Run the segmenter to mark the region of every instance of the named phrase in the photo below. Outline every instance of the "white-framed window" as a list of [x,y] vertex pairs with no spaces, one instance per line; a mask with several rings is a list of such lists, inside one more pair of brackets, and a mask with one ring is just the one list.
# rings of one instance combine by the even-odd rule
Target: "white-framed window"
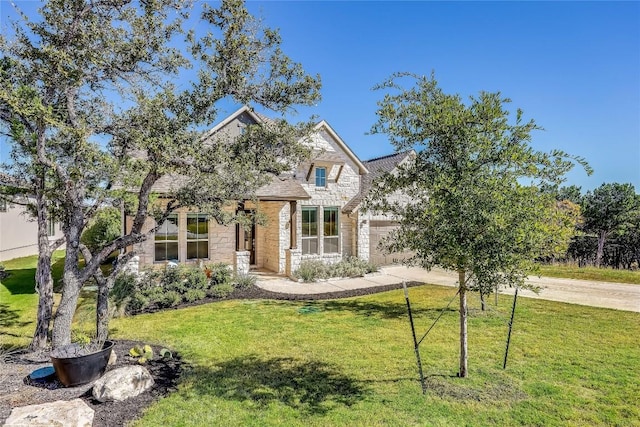
[[316,167],[315,170],[315,186],[318,187],[326,187],[326,179],[327,169],[324,167]]
[[155,233],[155,261],[166,261],[170,260],[177,261],[179,257],[178,254],[178,214],[170,214],[168,217]]
[[339,214],[338,207],[324,207],[323,212],[323,223],[324,225],[323,230],[324,234],[323,241],[323,253],[339,253]]
[[200,214],[187,214],[186,240],[187,244],[187,259],[204,259],[209,258],[208,233],[209,229],[209,221],[206,215]]
[[302,207],[302,254],[318,254],[318,207]]

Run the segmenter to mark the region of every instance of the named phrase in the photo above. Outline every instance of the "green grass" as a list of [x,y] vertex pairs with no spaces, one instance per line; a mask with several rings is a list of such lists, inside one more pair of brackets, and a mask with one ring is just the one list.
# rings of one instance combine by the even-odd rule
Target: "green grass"
[[[28,345],[35,329],[38,299],[38,295],[35,291],[34,280],[37,261],[37,255],[10,260],[2,263],[11,275],[0,282],[0,346],[5,348],[22,347]],[[54,279],[54,287],[58,287],[62,276],[64,257],[64,251],[56,251],[53,255],[53,262],[52,275]]]
[[[523,298],[519,301],[508,369],[501,369],[510,299],[502,295],[499,307],[487,313],[478,312],[478,301],[474,299],[469,326],[470,378],[457,379],[458,313],[449,309],[421,347],[428,384],[427,396],[421,394],[402,291],[395,291],[361,298],[316,302],[230,301],[112,321],[113,336],[169,345],[191,365],[177,391],[153,405],[135,425],[192,425],[383,426],[432,425],[436,426],[517,425],[529,426],[640,425],[637,402],[640,397],[640,351],[636,345],[640,330],[640,314],[563,304]],[[425,286],[410,290],[418,332],[424,332],[456,291],[447,287]],[[318,310],[300,309],[311,306]]]
[[[114,339],[135,339],[172,348],[189,364],[177,391],[151,405],[134,426],[284,425],[291,426],[486,426],[640,426],[640,411],[636,403],[640,398],[640,350],[636,341],[640,335],[640,314],[523,298],[519,299],[507,370],[502,370],[510,297],[501,294],[498,306],[485,313],[479,311],[478,298],[472,298],[469,326],[469,379],[457,379],[458,317],[454,309],[448,310],[420,347],[428,386],[427,395],[421,393],[403,295],[400,290],[359,298],[313,302],[261,301],[227,301],[190,308],[112,320],[110,333]],[[452,288],[426,285],[410,291],[418,333],[422,335],[456,291]],[[24,320],[23,313],[34,309],[38,299],[32,298],[33,309],[18,299],[34,295],[12,294],[3,281],[0,291],[2,303]],[[16,324],[4,326],[1,332],[26,345],[31,329]]]
[[608,268],[584,267],[578,267],[574,265],[540,265],[540,275],[550,277],[566,278],[587,280],[633,284],[640,284],[640,271],[623,270]]

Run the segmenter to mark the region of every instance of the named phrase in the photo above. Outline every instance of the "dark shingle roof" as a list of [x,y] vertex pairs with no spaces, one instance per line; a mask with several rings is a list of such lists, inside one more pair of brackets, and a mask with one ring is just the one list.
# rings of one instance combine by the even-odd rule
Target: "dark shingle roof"
[[361,177],[361,185],[359,193],[346,204],[342,210],[345,213],[351,213],[360,205],[368,193],[374,181],[380,177],[385,173],[390,172],[400,164],[405,159],[414,151],[406,151],[404,152],[396,153],[372,159],[363,162],[369,172],[369,173]]

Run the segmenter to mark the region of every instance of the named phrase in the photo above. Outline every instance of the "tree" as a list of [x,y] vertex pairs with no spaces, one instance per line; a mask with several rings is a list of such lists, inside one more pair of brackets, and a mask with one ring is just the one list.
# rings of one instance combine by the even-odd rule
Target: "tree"
[[584,229],[588,232],[595,233],[598,239],[598,243],[595,262],[595,266],[600,267],[603,257],[605,244],[608,237],[614,232],[621,228],[630,217],[635,208],[636,202],[636,196],[634,186],[630,184],[608,183],[603,183],[600,187],[588,192],[584,197],[582,208],[585,219]]
[[558,201],[568,201],[574,203],[572,204],[580,205],[582,201],[583,197],[581,191],[581,187],[573,185],[568,186],[563,186],[559,188],[556,197]]
[[[387,174],[374,186],[367,204],[369,209],[394,215],[399,221],[399,227],[386,241],[387,249],[393,252],[408,249],[416,253],[409,261],[429,269],[435,265],[458,272],[460,332],[460,354],[459,377],[467,377],[467,291],[474,289],[487,294],[496,286],[523,286],[526,276],[535,268],[533,260],[562,246],[556,230],[563,227],[563,210],[557,209],[553,194],[540,188],[559,185],[562,175],[573,167],[573,161],[564,153],[557,151],[547,154],[536,151],[529,145],[532,131],[539,129],[534,121],[523,122],[521,110],[517,111],[515,123],[509,124],[508,100],[497,93],[482,92],[465,103],[458,95],[447,95],[439,88],[435,79],[405,74],[396,74],[375,88],[386,93],[378,103],[377,120],[371,132],[386,134],[397,151],[417,149],[416,161],[404,163],[396,172]],[[416,83],[411,88],[405,85],[407,78]],[[402,202],[391,194],[405,194]]]
[[[107,277],[98,268],[112,252],[148,239],[170,213],[183,206],[195,206],[221,221],[228,201],[246,199],[273,174],[285,170],[305,153],[298,141],[309,125],[291,126],[279,119],[258,128],[252,127],[234,140],[203,138],[203,127],[216,121],[219,101],[229,99],[242,104],[256,105],[284,114],[298,104],[311,105],[319,99],[320,78],[308,76],[300,66],[281,52],[279,34],[254,19],[239,0],[223,1],[216,9],[203,2],[195,2],[201,9],[198,33],[183,31],[190,2],[179,0],[135,1],[131,0],[75,1],[51,0],[40,9],[41,20],[34,23],[23,16],[23,21],[13,27],[17,38],[11,43],[1,42],[3,59],[12,64],[12,78],[5,75],[0,83],[0,110],[15,157],[25,156],[15,136],[26,131],[32,135],[27,158],[46,171],[54,191],[46,194],[51,203],[60,207],[62,226],[67,243],[61,300],[54,317],[52,340],[54,348],[69,343],[72,319],[82,285],[93,277],[99,285],[97,337],[106,337],[105,294],[133,251],[120,259]],[[82,243],[81,236],[104,203],[126,206],[134,219],[129,232],[91,249]],[[175,176],[173,192],[163,195],[162,203],[155,203],[154,184],[165,175]],[[179,78],[191,67],[197,68],[197,76],[186,82]],[[152,216],[158,226],[145,228],[146,217]]]

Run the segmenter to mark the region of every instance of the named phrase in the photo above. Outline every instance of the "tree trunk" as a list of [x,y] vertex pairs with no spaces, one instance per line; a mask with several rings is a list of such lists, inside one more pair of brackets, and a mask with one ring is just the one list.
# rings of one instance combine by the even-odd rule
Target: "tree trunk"
[[480,294],[481,310],[484,312],[486,309],[486,300],[485,295],[481,290]]
[[54,349],[64,345],[70,344],[71,340],[71,330],[73,318],[75,313],[82,284],[75,275],[71,271],[67,271],[68,263],[65,261],[65,270],[63,278],[63,287],[61,300],[55,314],[52,336],[52,345]]
[[108,299],[111,288],[112,280],[102,278],[98,282],[98,289],[96,309],[96,340],[98,343],[102,343],[108,339],[109,310]]
[[595,264],[595,266],[599,268],[600,267],[603,256],[605,242],[608,234],[606,231],[601,231],[598,237],[598,243]]
[[468,359],[468,355],[467,348],[468,350],[467,333],[467,306],[466,295],[465,272],[464,270],[458,270],[459,280],[459,286],[460,290],[459,294],[460,308],[459,306],[460,322],[460,358],[459,377],[463,378],[467,377]]
[[[51,272],[51,250],[48,235],[48,214],[46,202],[44,195],[42,191],[38,191],[36,195],[38,231],[38,249],[39,253],[35,278],[35,289],[39,296],[37,315],[37,322],[35,331],[29,347],[30,351],[42,350],[47,347],[48,337],[52,317],[53,307],[53,282]],[[44,181],[41,181],[39,190],[43,190]]]

